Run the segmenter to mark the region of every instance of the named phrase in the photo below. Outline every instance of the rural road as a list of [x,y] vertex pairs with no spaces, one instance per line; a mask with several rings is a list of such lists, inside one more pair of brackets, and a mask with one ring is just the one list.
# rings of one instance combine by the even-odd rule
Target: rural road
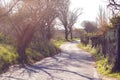
[[29,66],[26,68],[17,69],[17,68],[12,69],[5,73],[1,75],[0,76],[0,80],[100,80],[95,67],[95,63],[92,58],[90,54],[89,53],[82,50],[77,47],[78,42],[74,42],[76,41],[72,42],[68,42],[65,44],[61,46],[62,51],[63,52],[53,57],[49,57],[44,59],[41,61],[36,63],[32,66]]

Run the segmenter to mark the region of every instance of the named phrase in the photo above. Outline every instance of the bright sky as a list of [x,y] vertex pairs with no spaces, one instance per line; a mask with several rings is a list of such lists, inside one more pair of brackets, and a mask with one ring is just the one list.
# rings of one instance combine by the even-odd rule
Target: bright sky
[[99,11],[99,6],[102,6],[106,8],[107,2],[104,0],[71,0],[71,7],[70,5],[71,9],[71,10],[77,8],[83,8],[83,13],[79,18],[77,24],[74,26],[80,27],[81,26],[81,22],[85,20],[94,21],[95,21]]

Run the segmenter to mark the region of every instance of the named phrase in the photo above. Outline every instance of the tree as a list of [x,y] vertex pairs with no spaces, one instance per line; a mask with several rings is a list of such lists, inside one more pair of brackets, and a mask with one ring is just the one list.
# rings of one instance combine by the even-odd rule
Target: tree
[[99,28],[99,30],[98,34],[103,35],[107,29],[108,23],[106,12],[100,5],[99,10],[98,17],[96,18],[97,24]]
[[81,25],[85,28],[83,29],[88,33],[93,33],[98,31],[97,24],[95,22],[85,21],[84,22],[83,21]]
[[41,18],[42,15],[40,14],[43,14],[42,11],[44,5],[40,5],[44,2],[40,2],[36,0],[37,1],[26,1],[28,2],[24,1],[26,2],[22,1],[22,2],[18,4],[22,6],[16,6],[14,10],[16,10],[16,11],[14,14],[13,12],[11,16],[9,16],[9,19],[12,24],[11,23],[12,28],[11,26],[12,31],[11,29],[12,32],[10,33],[13,38],[16,42],[16,45],[17,51],[19,55],[18,61],[23,64],[27,63],[27,61],[26,50],[29,45],[31,42],[32,38],[38,27],[37,24],[38,26],[40,19],[41,21],[42,16]]
[[81,14],[81,10],[79,9],[72,11],[69,10],[69,6],[70,4],[69,0],[65,0],[67,1],[63,1],[67,4],[63,5],[62,9],[60,9],[60,13],[59,18],[63,25],[65,30],[65,39],[68,40],[68,37],[70,33],[71,40],[73,36],[72,35],[72,28],[73,26],[76,22],[78,18]]
[[69,0],[64,0],[63,3],[64,1],[64,5],[61,7],[60,12],[59,18],[63,25],[65,30],[65,39],[68,40],[68,36],[69,32],[68,27],[68,15],[70,2]]
[[8,2],[7,4],[5,0],[0,0],[0,18],[1,18],[9,14],[12,10],[17,4],[19,1],[20,0],[15,1],[17,0],[12,0],[11,3],[8,4]]
[[120,12],[120,1],[118,0],[109,0],[109,2],[108,6],[111,10],[112,12],[114,17],[118,15]]
[[120,1],[118,0],[109,0],[109,2],[108,7],[112,10],[113,14],[113,18],[111,20],[112,25],[116,28],[117,32],[117,49],[116,53],[117,51],[116,57],[113,68],[112,67],[112,72],[120,72],[120,53],[119,55],[120,49],[120,36],[119,38],[120,32],[120,27],[119,29],[120,23],[120,15],[119,17],[120,9]]
[[68,27],[71,40],[73,39],[73,27],[76,22],[78,18],[82,13],[82,10],[76,9],[78,10],[73,11],[68,13]]
[[120,16],[115,16],[117,17],[113,17],[111,20],[112,25],[115,27],[117,32],[116,31],[117,35],[117,40],[116,41],[117,45],[117,49],[115,59],[114,65],[112,69],[112,72],[120,72],[120,35],[119,37],[120,33]]
[[74,37],[82,39],[80,38],[82,38],[87,34],[85,30],[83,29],[77,29],[77,28],[73,30],[73,33]]
[[[15,42],[15,46],[16,46],[19,57],[18,60],[20,64],[21,62],[24,66],[25,63],[27,63],[26,49],[28,48],[33,39],[33,38],[37,38],[33,36],[35,36],[37,33],[40,34],[44,41],[45,40],[49,41],[51,39],[51,35],[50,35],[52,27],[52,23],[57,16],[58,16],[59,12],[58,12],[61,6],[62,4],[63,6],[63,2],[62,2],[59,0],[33,0],[35,1],[29,0],[22,0],[18,3],[17,3],[10,12],[10,14],[5,17],[7,17],[6,22],[8,22],[8,24],[4,24],[7,26],[3,28],[10,33],[9,34],[13,39]],[[7,27],[8,26],[10,27]]]

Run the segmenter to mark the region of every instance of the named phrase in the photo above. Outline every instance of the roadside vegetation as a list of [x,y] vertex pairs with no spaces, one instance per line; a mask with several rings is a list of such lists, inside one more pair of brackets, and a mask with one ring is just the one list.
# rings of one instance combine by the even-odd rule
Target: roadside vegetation
[[[0,36],[0,73],[2,73],[8,70],[10,66],[15,65],[19,65],[18,58],[19,56],[16,48],[11,41],[11,39],[9,39],[6,35],[5,37],[2,33]],[[43,42],[36,45],[34,42],[29,46],[30,47],[26,49],[26,53],[28,64],[31,64],[37,62],[35,61],[39,61],[46,57],[54,56],[55,55],[59,53],[60,51],[61,50],[57,47],[56,46],[56,45],[51,42]],[[59,45],[61,44],[60,42]]]
[[[7,2],[6,0],[2,0],[4,1],[0,1],[0,73],[4,72],[8,70],[10,66],[15,65],[19,65],[23,67],[24,67],[28,64],[32,64],[36,62],[37,61],[39,61],[44,58],[47,57],[53,56],[59,53],[60,51],[59,47],[67,41],[70,38],[68,37],[69,35],[71,40],[73,37],[73,26],[76,22],[78,18],[81,14],[81,9],[70,10],[70,1],[68,0],[49,0],[51,1],[45,0],[16,0],[11,0]],[[60,24],[59,25],[64,26],[62,30],[58,30],[62,27],[56,27],[56,25],[58,25],[58,18],[60,22]]]
[[116,2],[118,1],[113,0],[109,0],[108,9],[109,7],[113,14],[109,17],[106,10],[105,9],[101,7],[99,8],[99,12],[95,22],[91,21],[85,21],[80,25],[84,28],[78,29],[73,28],[74,24],[79,21],[77,21],[79,17],[82,13],[82,9],[74,9],[73,12],[70,8],[70,0],[11,0],[7,2],[6,0],[1,0],[0,3],[0,73],[7,71],[11,65],[19,65],[23,67],[27,64],[32,64],[46,57],[54,56],[55,55],[59,53],[60,51],[59,47],[67,41],[70,41],[75,40],[79,38],[81,40],[81,44],[79,44],[79,47],[91,53],[94,57],[97,63],[98,71],[103,74],[106,75],[114,77],[120,78],[120,26],[120,4]]
[[104,76],[108,77],[112,77],[115,78],[120,79],[120,73],[111,73],[111,72],[113,65],[109,65],[108,57],[105,58],[103,54],[101,53],[97,53],[99,52],[97,48],[92,48],[92,45],[90,43],[87,45],[85,45],[81,43],[77,45],[79,46],[78,47],[92,54],[93,57],[96,62],[96,66],[99,73]]
[[96,62],[97,68],[99,73],[110,77],[114,77],[120,79],[120,48],[120,36],[119,38],[120,32],[120,12],[116,13],[117,10],[120,11],[116,8],[119,8],[120,10],[119,3],[114,0],[109,0],[108,8],[112,8],[113,12],[113,14],[109,17],[106,10],[100,6],[99,11],[97,18],[97,22],[85,21],[81,24],[84,28],[80,30],[81,33],[80,38],[81,44],[78,45],[78,46],[86,51],[90,52],[93,56]]
[[56,47],[58,48],[67,41],[65,40],[54,40],[53,42]]
[[[51,40],[50,42],[42,41],[36,43],[32,42],[30,46],[26,49],[26,53],[28,64],[32,64],[36,62],[37,61],[39,61],[46,57],[54,56],[55,55],[59,53],[61,52],[59,51],[61,51],[59,47],[66,42],[66,41],[62,39],[60,40]],[[18,60],[19,54],[18,56],[17,50],[15,46],[16,45],[13,45],[10,39],[5,36],[1,34],[0,37],[0,73],[2,73],[8,70],[9,68],[9,66],[16,65],[20,64],[19,63]]]

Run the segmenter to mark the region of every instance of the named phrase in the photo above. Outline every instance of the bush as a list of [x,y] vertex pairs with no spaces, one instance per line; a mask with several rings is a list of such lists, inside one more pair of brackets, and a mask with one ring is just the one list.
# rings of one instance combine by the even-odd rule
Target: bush
[[111,72],[113,65],[111,64],[110,66],[109,62],[109,58],[107,57],[105,58],[102,53],[98,53],[98,52],[97,48],[91,48],[91,45],[90,44],[86,45],[86,46],[81,43],[81,44],[78,45],[78,47],[87,51],[91,53],[93,56],[96,62],[98,72],[101,74],[111,77],[119,78],[120,80],[120,73],[111,73]]
[[14,47],[7,45],[0,45],[0,72],[4,71],[5,70],[11,65],[17,63],[17,60],[18,56],[14,48]]
[[40,60],[44,58],[43,55],[36,51],[31,49],[32,48],[28,48],[26,51],[27,57],[29,63],[33,63]]
[[13,41],[10,37],[5,35],[1,33],[0,34],[0,43],[3,44],[12,44],[13,46]]
[[32,44],[32,46],[31,46],[33,50],[35,50],[40,53],[45,57],[52,56],[56,54],[58,54],[59,50],[59,49],[50,42],[44,41],[40,41],[42,42],[38,42],[37,44]]
[[63,40],[54,40],[52,43],[58,48],[67,41]]

